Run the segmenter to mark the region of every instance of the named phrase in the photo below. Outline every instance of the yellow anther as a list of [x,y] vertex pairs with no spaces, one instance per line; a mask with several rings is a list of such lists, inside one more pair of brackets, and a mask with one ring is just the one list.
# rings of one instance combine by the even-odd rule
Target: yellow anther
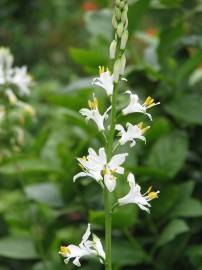
[[138,124],[138,126],[141,130],[143,135],[150,127],[151,126],[148,126],[144,127],[144,126],[143,122],[142,122]]
[[71,252],[69,248],[65,246],[61,246],[60,249],[59,253],[62,255],[68,254],[72,253]]
[[154,99],[149,96],[148,96],[143,105],[147,106],[145,107],[150,106],[155,104]]
[[156,192],[150,192],[148,195],[149,199],[152,200],[158,198],[158,193]]
[[104,73],[104,72],[109,72],[109,70],[107,66],[106,71],[105,71],[105,67],[104,66],[99,66],[99,73],[100,75]]
[[88,105],[90,109],[94,110],[98,109],[98,104],[99,106],[97,98],[94,97],[94,99],[92,101],[88,100]]
[[83,161],[87,161],[87,157],[85,156],[84,156],[80,159]]
[[143,122],[141,122],[137,125],[141,130],[143,127]]
[[105,67],[103,66],[99,66],[99,73],[100,75],[105,72]]

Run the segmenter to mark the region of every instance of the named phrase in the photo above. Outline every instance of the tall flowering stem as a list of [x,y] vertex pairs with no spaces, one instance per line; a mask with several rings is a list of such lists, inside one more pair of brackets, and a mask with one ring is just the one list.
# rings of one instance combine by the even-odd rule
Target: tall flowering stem
[[[104,136],[106,140],[106,146],[100,148],[96,151],[92,148],[88,148],[88,154],[77,159],[82,170],[73,177],[74,183],[78,178],[89,177],[98,183],[104,192],[105,224],[105,250],[103,249],[101,241],[96,235],[92,234],[92,240],[88,240],[91,234],[90,225],[89,223],[86,232],[83,236],[79,245],[74,245],[62,246],[59,252],[65,259],[65,263],[72,261],[73,265],[80,266],[80,258],[92,256],[97,257],[101,263],[105,264],[105,270],[112,270],[112,260],[111,256],[112,248],[111,244],[112,232],[112,213],[116,207],[127,205],[132,203],[138,205],[139,208],[149,213],[150,211],[150,201],[158,197],[159,191],[152,191],[152,186],[142,195],[141,188],[136,182],[134,176],[130,171],[127,177],[127,181],[130,189],[128,193],[123,197],[119,198],[112,206],[112,200],[114,199],[111,194],[116,188],[118,174],[124,174],[124,169],[123,165],[129,153],[122,153],[114,154],[115,150],[119,149],[124,144],[130,143],[130,147],[136,146],[136,140],[141,140],[147,143],[144,134],[151,126],[144,126],[143,122],[139,123],[127,123],[125,127],[118,123],[116,118],[117,110],[117,98],[121,80],[126,80],[123,78],[126,62],[126,58],[124,53],[128,38],[128,20],[127,16],[128,8],[127,0],[113,0],[114,10],[112,19],[112,23],[114,30],[114,39],[111,43],[109,50],[111,65],[111,70],[99,66],[100,72],[99,77],[94,78],[92,84],[104,89],[110,100],[111,104],[104,113],[100,113],[99,102],[93,93],[93,99],[88,101],[88,108],[81,108],[80,113],[89,121],[93,121],[97,128]],[[139,101],[139,97],[134,92],[126,91],[130,99],[128,106],[122,109],[122,114],[125,115],[135,113],[142,113],[152,122],[152,115],[146,111],[160,102],[155,103],[153,98],[147,97],[143,103]],[[117,135],[121,137],[117,140],[115,130],[119,131]],[[108,123],[105,122],[109,117],[110,110],[110,119]],[[114,144],[116,141],[116,147]]]
[[[111,109],[110,130],[108,135],[108,139],[106,147],[107,153],[107,157],[109,163],[113,155],[113,145],[116,123],[116,108],[118,92],[119,84],[121,77],[124,73],[126,61],[125,55],[124,53],[128,37],[128,29],[127,31],[128,24],[128,20],[127,16],[128,8],[127,0],[114,0],[114,10],[112,20],[112,24],[115,31],[115,36],[110,46],[110,57],[112,61],[113,69],[113,76],[114,82],[113,93],[111,99]],[[108,270],[112,270],[111,250],[112,251],[111,243],[112,221],[112,213],[111,208],[112,210],[111,199],[111,194],[106,186],[104,189],[105,215],[105,250],[106,254],[105,269]]]

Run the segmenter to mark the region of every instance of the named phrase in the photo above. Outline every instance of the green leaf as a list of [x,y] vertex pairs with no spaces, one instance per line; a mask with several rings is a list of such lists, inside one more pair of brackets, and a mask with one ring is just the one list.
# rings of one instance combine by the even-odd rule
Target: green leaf
[[167,112],[180,121],[182,121],[188,124],[197,124],[201,125],[202,123],[202,105],[201,107],[202,102],[202,98],[201,96],[191,95],[187,95],[177,99],[174,99],[171,103],[166,105],[165,108]]
[[184,164],[187,155],[188,149],[188,141],[186,136],[185,135],[178,132],[175,132],[171,134],[161,138],[158,140],[151,150],[147,163],[148,163],[149,167],[158,171],[166,177],[171,178],[175,176],[180,170]]
[[[113,228],[121,229],[122,228],[128,228],[134,225],[136,221],[137,215],[136,216],[137,211],[132,207],[133,208],[129,208],[129,210],[123,209],[118,209],[117,211],[113,213],[112,222]],[[89,216],[90,222],[97,225],[104,227],[104,221],[105,215],[104,211],[90,211]]]
[[2,256],[15,259],[24,259],[22,260],[30,259],[34,259],[38,258],[38,255],[35,248],[32,240],[28,238],[15,238],[8,237],[0,239],[0,256]]
[[128,16],[129,24],[128,29],[129,27],[129,32],[131,33],[137,29],[138,25],[141,21],[141,19],[145,14],[149,7],[150,1],[151,0],[141,0],[137,1],[133,4],[129,6]]
[[33,184],[25,187],[24,190],[28,198],[32,199],[38,202],[47,204],[47,205],[55,207],[59,207],[63,206],[63,203],[60,192],[57,185],[53,183],[41,183],[37,184]]
[[202,50],[200,50],[196,53],[188,60],[182,65],[181,65],[176,74],[176,80],[178,83],[184,80],[186,80],[193,70],[201,63],[202,59]]
[[144,263],[149,260],[147,255],[140,246],[133,243],[132,245],[129,241],[125,241],[120,239],[117,239],[113,241],[112,254],[112,261],[115,265],[122,266],[127,265],[131,265],[133,266],[142,263]]
[[188,199],[183,201],[177,205],[176,206],[173,210],[171,215],[174,217],[201,217],[202,215],[202,204],[199,200],[191,198]]
[[97,73],[98,71],[98,67],[101,66],[106,66],[108,62],[108,61],[107,57],[102,54],[99,53],[101,52],[96,51],[92,51],[83,49],[75,48],[70,48],[69,51],[69,53],[73,60],[78,64],[79,64],[86,69],[85,70],[90,72],[91,73]]
[[187,253],[188,256],[191,262],[194,266],[202,266],[201,264],[202,260],[202,245],[193,245],[189,247],[186,253]]
[[174,220],[172,220],[165,228],[161,234],[157,242],[157,246],[159,247],[164,245],[169,242],[173,240],[180,234],[187,232],[189,229],[188,225],[182,220],[178,219]]

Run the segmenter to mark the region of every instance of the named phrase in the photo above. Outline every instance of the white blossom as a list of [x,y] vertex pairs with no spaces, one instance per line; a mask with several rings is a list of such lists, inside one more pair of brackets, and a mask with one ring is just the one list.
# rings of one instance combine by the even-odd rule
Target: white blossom
[[126,126],[127,130],[125,131],[124,127],[121,125],[120,124],[116,125],[116,130],[118,130],[119,131],[118,136],[122,136],[121,137],[119,140],[120,144],[123,145],[128,142],[131,142],[130,146],[132,147],[135,146],[136,142],[136,139],[139,139],[145,142],[147,141],[143,135],[150,127],[149,126],[145,127],[143,127],[143,123],[142,122],[137,125],[132,125],[131,123],[127,123]]
[[113,94],[114,82],[113,78],[113,74],[111,75],[109,70],[108,69],[105,71],[104,67],[99,67],[99,70],[100,76],[93,79],[93,84],[101,87],[105,90],[108,96],[111,96]]
[[4,85],[5,84],[9,85],[9,87],[16,86],[18,91],[20,95],[25,95],[29,94],[29,87],[31,86],[32,80],[31,76],[27,73],[27,67],[13,67],[13,57],[9,49],[5,48],[1,47],[3,48],[0,48],[0,85]]
[[141,104],[139,103],[139,99],[138,95],[134,94],[130,91],[126,91],[126,93],[130,95],[130,102],[128,106],[122,110],[123,114],[126,115],[128,114],[137,112],[142,113],[146,115],[152,120],[152,118],[151,114],[147,113],[147,109],[148,109],[152,107],[160,104],[160,102],[155,103],[154,101],[155,100],[150,97],[151,96],[147,97],[147,98],[143,104]]
[[98,101],[94,95],[93,96],[93,101],[90,101],[89,99],[88,104],[90,109],[84,108],[80,110],[80,113],[84,116],[85,116],[87,120],[93,120],[96,124],[100,132],[105,130],[104,126],[104,122],[108,117],[108,113],[111,108],[110,106],[102,116],[99,111],[99,106]]
[[21,95],[28,95],[30,92],[29,88],[32,82],[32,78],[31,77],[27,72],[27,67],[24,66],[20,68],[18,67],[17,67],[13,69],[13,75],[11,79],[11,83],[16,84],[18,88]]
[[140,209],[141,209],[150,213],[149,207],[151,207],[150,203],[148,202],[156,198],[158,198],[158,195],[159,191],[153,192],[155,191],[151,191],[152,187],[150,187],[147,191],[147,192],[142,195],[141,192],[141,187],[137,184],[136,184],[134,175],[131,173],[129,173],[127,178],[128,184],[129,182],[130,189],[129,193],[125,196],[119,199],[118,200],[119,205],[124,205],[133,203],[138,205]]
[[118,154],[113,156],[109,162],[107,162],[107,158],[106,153],[104,148],[100,148],[98,152],[98,154],[91,148],[89,148],[88,152],[88,156],[84,156],[83,158],[78,158],[79,163],[83,170],[83,172],[81,172],[75,175],[73,179],[75,181],[77,178],[82,177],[90,177],[97,181],[98,182],[103,180],[105,185],[110,192],[111,192],[115,189],[116,185],[116,178],[115,174],[123,174],[124,172],[124,168],[120,166],[125,162],[126,157],[129,153]]
[[82,238],[82,239],[81,243],[77,246],[71,244],[67,246],[61,246],[59,253],[60,254],[64,257],[65,257],[65,261],[66,265],[68,263],[70,259],[73,259],[73,264],[79,267],[81,266],[80,262],[80,258],[86,256],[97,256],[100,258],[100,262],[103,263],[105,259],[105,253],[102,246],[100,239],[95,235],[93,235],[93,240],[89,240],[89,238],[91,234],[90,228],[90,224],[89,223],[86,231]]

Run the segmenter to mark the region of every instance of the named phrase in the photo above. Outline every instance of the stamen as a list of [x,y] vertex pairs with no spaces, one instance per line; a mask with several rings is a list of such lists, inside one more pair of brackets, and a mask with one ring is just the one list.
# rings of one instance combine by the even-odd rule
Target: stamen
[[148,194],[148,198],[151,200],[158,198],[158,193],[160,192],[151,192]]
[[143,135],[150,127],[151,126],[148,126],[144,127],[144,126],[143,122],[142,122],[137,125],[141,130]]
[[98,104],[99,106],[97,98],[95,96],[94,99],[92,101],[88,100],[88,105],[91,110],[95,110],[98,109]]
[[62,255],[68,254],[72,253],[71,252],[69,248],[65,246],[61,246],[60,249],[59,253]]
[[100,75],[105,72],[105,70],[104,66],[99,66],[99,73]]
[[144,103],[142,104],[145,105],[147,107],[148,106],[155,105],[154,99],[149,96],[148,96]]

